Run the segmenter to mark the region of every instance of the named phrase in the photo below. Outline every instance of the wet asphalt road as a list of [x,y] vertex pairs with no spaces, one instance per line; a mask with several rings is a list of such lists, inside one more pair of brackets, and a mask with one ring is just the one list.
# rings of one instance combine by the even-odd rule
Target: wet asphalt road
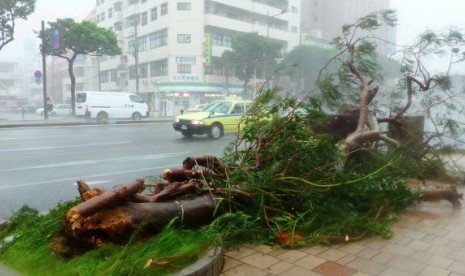
[[129,124],[113,124],[93,126],[56,126],[0,128],[0,220],[5,219],[25,204],[44,212],[54,207],[60,202],[70,200],[78,196],[76,180],[81,179],[92,185],[107,189],[145,176],[158,176],[161,171],[166,168],[180,167],[185,157],[200,154],[208,154],[221,155],[224,148],[235,136],[231,135],[218,140],[212,140],[201,135],[188,140],[173,130],[170,121],[159,123]]

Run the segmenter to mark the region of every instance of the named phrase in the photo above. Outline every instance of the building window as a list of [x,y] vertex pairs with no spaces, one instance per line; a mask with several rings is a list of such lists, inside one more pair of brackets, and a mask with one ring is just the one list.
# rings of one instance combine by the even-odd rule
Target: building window
[[119,72],[115,69],[111,69],[113,70],[110,70],[110,82],[116,82],[117,80],[117,72]]
[[206,66],[205,69],[205,74],[210,75],[216,75],[220,76],[224,75],[223,66],[221,59],[222,58],[216,57],[212,57],[212,59],[211,63]]
[[147,12],[143,12],[142,14],[141,12],[141,25],[147,25]]
[[113,8],[109,8],[108,11],[108,18],[112,18],[113,10]]
[[138,3],[140,1],[138,0],[128,0],[128,5],[133,5]]
[[121,31],[122,29],[122,22],[115,22],[114,25],[114,30],[117,31]]
[[128,42],[128,53],[132,55],[134,55],[135,51],[135,41],[134,39],[130,39]]
[[140,52],[146,51],[148,47],[147,46],[148,42],[147,44],[147,36],[142,36],[144,37],[139,37],[138,40],[139,44],[137,45],[139,45],[138,50]]
[[99,23],[100,21],[100,15],[97,15],[96,18],[96,22]]
[[143,3],[147,2],[147,0],[141,0],[141,3]]
[[231,48],[231,39],[232,39],[230,35],[214,33],[213,34],[212,44],[218,46],[226,47]]
[[126,23],[127,21],[126,25],[128,26],[131,26],[138,25],[140,21],[140,14],[134,14],[132,15],[131,15],[126,18]]
[[150,33],[149,39],[150,49],[161,47],[167,45],[167,30],[165,29],[151,34]]
[[295,6],[291,6],[291,9],[292,13],[298,13],[298,8]]
[[83,77],[84,75],[84,68],[82,67],[78,67],[74,68],[74,73],[75,77]]
[[226,12],[226,17],[230,18],[231,19],[238,19],[238,14],[237,14],[233,12]]
[[103,83],[108,83],[109,81],[109,76],[108,71],[101,71],[100,74],[100,82]]
[[103,21],[105,20],[105,12],[102,12],[100,16],[100,20]]
[[129,72],[129,79],[135,79],[136,77],[136,70],[134,65],[130,65],[132,66],[129,66],[128,70]]
[[153,21],[157,20],[157,18],[158,12],[156,7],[154,8],[152,8],[151,11],[151,21]]
[[154,61],[150,63],[150,75],[151,77],[162,76],[167,76],[168,74],[168,64],[167,59],[163,59],[163,60]]
[[178,2],[177,5],[177,10],[183,11],[190,10],[191,10],[191,3],[189,2]]
[[116,2],[114,5],[114,11],[116,12],[120,12],[122,9],[122,3],[120,2]]
[[177,73],[185,73],[190,74],[191,72],[191,65],[189,64],[177,64]]
[[139,76],[141,78],[147,78],[148,74],[148,65],[147,63],[143,63],[138,66]]
[[180,43],[191,43],[191,35],[189,34],[178,34],[177,37],[177,42]]
[[298,30],[297,26],[291,26],[291,32],[296,33],[298,32]]
[[167,14],[168,12],[168,5],[169,4],[165,3],[161,5],[160,10],[160,15],[162,15],[162,16]]

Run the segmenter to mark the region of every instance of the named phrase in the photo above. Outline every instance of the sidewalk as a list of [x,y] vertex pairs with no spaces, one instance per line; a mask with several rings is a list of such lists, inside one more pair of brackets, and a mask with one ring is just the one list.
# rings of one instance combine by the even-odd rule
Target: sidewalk
[[[315,246],[293,250],[276,247],[247,245],[225,253],[225,264],[221,276],[243,276],[278,275],[293,276],[306,275],[334,275],[339,276],[352,275],[361,276],[368,275],[403,276],[414,275],[437,276],[452,276],[465,275],[465,206],[460,209],[453,209],[450,203],[446,201],[438,202],[425,202],[412,206],[405,212],[399,215],[399,219],[392,227],[395,234],[393,238],[388,240],[378,237],[368,237],[363,240],[330,246]],[[91,122],[69,118],[61,119],[54,118],[47,121],[41,120],[0,120],[0,128],[4,127],[89,124],[100,124],[95,122]],[[109,123],[143,123],[172,121],[172,118],[152,118],[139,121],[113,121]],[[5,271],[0,263],[0,275],[15,275],[12,271]],[[458,186],[458,192],[465,193],[464,186]]]
[[3,114],[0,114],[0,128],[28,127],[37,126],[56,126],[79,125],[96,125],[115,124],[138,123],[170,122],[173,122],[173,117],[163,117],[157,118],[151,117],[147,118],[143,118],[137,121],[131,120],[110,120],[107,122],[98,122],[94,120],[88,120],[84,118],[66,117],[50,117],[46,120],[38,115],[36,116],[28,114],[29,117],[22,118],[18,115],[14,116],[9,115],[8,117]]
[[[398,221],[392,225],[395,235],[392,239],[387,240],[380,237],[369,237],[359,241],[334,245],[330,247],[322,246],[316,246],[294,250],[289,250],[267,246],[244,246],[239,249],[226,252],[224,267],[221,276],[237,276],[284,275],[288,276],[331,275],[343,276],[348,275],[369,275],[402,276],[406,275],[449,276],[465,275],[465,206],[460,209],[453,209],[448,201],[439,202],[424,202],[410,207],[405,213],[401,214]],[[464,187],[458,186],[458,192],[464,192]]]

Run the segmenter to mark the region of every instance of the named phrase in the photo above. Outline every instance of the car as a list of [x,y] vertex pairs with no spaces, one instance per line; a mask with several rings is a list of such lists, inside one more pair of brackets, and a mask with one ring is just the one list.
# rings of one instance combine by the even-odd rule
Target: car
[[239,123],[242,117],[252,105],[252,101],[232,99],[234,100],[221,100],[212,102],[201,111],[180,115],[176,117],[173,123],[173,127],[175,131],[179,131],[185,137],[189,138],[195,135],[203,135],[207,134],[210,138],[218,139],[226,133],[232,133],[237,132]]
[[34,113],[36,110],[37,109],[33,106],[27,105],[23,105],[25,106],[17,107],[14,111],[17,113]]
[[190,113],[195,112],[201,111],[208,105],[206,104],[199,104],[197,105],[192,108],[187,109],[186,112]]
[[[55,104],[50,112],[49,110],[49,115],[54,116],[70,116],[72,112],[71,111],[71,104],[56,104],[56,106]],[[44,115],[44,108],[38,108],[36,111],[37,114]]]

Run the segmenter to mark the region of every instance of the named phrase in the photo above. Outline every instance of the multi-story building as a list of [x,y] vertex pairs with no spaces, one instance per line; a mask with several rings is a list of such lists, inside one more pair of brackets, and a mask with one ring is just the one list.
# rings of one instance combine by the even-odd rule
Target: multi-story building
[[[330,41],[334,38],[342,34],[342,26],[349,24],[353,24],[357,19],[367,15],[375,11],[390,9],[390,0],[301,0],[301,24],[302,40]],[[374,36],[380,39],[376,40],[380,52],[386,55],[392,54],[395,50],[396,34],[396,27],[383,26],[374,32]]]
[[[123,55],[114,57],[103,57],[100,61],[100,81],[102,90],[138,92],[150,102],[157,116],[172,116],[193,105],[206,102],[225,95],[239,94],[243,91],[242,83],[234,77],[227,77],[220,58],[223,51],[231,49],[231,40],[234,35],[240,33],[256,32],[282,43],[285,53],[299,44],[300,30],[300,0],[243,0],[239,1],[217,0],[97,0],[96,13],[96,20],[99,25],[111,29],[117,33],[119,43],[123,50]],[[266,76],[257,76],[257,82]]]

